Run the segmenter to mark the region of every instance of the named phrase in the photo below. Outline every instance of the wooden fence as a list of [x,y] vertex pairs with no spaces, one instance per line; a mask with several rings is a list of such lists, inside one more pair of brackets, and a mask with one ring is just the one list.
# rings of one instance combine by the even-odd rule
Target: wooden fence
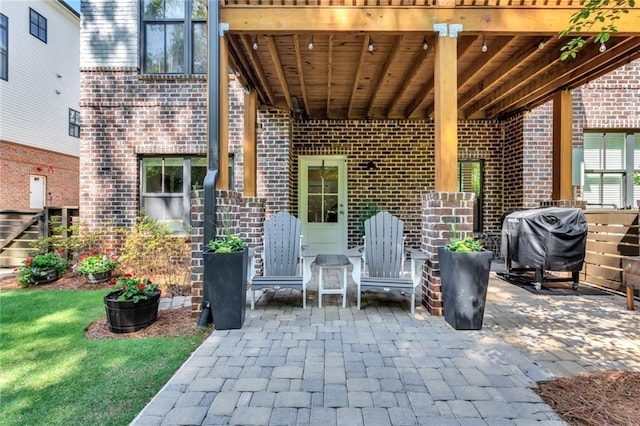
[[78,220],[79,212],[78,207],[47,207],[41,211],[0,211],[0,267],[13,267],[20,266],[25,258],[33,254],[33,243],[40,238],[50,235],[61,226],[66,229]]
[[622,272],[622,258],[626,256],[639,256],[638,212],[634,210],[613,210],[611,211],[585,211],[588,224],[588,230],[585,262],[580,277],[582,281],[620,291],[624,291]]

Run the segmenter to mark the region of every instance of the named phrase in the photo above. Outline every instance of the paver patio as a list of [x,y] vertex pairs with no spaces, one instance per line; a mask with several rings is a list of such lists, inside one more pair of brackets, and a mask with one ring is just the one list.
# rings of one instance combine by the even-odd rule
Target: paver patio
[[559,418],[531,389],[537,381],[557,376],[606,369],[629,369],[640,371],[639,311],[626,311],[623,296],[537,296],[501,280],[492,272],[483,329],[478,331],[455,331],[440,317],[433,317],[421,307],[411,316],[408,301],[399,296],[367,295],[362,310],[357,311],[351,282],[347,309],[342,308],[339,296],[325,296],[322,309],[317,308],[316,289],[311,288],[307,310],[302,310],[299,295],[293,292],[281,292],[260,299],[255,311],[248,310],[243,329],[214,332],[135,419],[133,424],[339,425],[403,425],[424,424],[451,425],[564,424]]

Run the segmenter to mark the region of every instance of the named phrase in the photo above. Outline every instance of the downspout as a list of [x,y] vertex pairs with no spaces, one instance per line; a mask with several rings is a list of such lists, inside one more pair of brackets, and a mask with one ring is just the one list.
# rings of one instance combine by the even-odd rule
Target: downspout
[[208,167],[204,182],[204,241],[205,247],[208,242],[216,237],[216,194],[215,190],[219,172],[219,56],[219,0],[208,0],[208,62],[207,89],[208,107],[207,111],[208,143]]

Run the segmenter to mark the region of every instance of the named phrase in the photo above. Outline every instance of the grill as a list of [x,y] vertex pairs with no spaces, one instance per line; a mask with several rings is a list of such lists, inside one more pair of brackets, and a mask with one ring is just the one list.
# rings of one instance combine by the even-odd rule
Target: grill
[[[535,270],[535,289],[540,289],[543,281],[568,281],[563,278],[545,278],[544,271],[551,271],[572,272],[573,289],[577,289],[578,281],[578,275],[583,265],[585,254],[587,231],[587,224],[585,216],[582,210],[578,208],[564,208],[550,207],[545,208],[517,211],[507,214],[504,218],[502,226],[501,251],[504,256],[507,275]],[[513,268],[511,262],[518,262],[519,268]]]

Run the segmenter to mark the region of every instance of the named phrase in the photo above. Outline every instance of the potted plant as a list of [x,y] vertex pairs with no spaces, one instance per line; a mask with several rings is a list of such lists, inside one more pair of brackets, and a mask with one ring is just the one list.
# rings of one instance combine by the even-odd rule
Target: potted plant
[[482,328],[483,319],[489,276],[493,254],[483,248],[481,242],[471,237],[454,238],[444,247],[439,247],[438,251],[443,304],[445,320],[457,330],[477,330]]
[[84,275],[89,283],[97,283],[106,281],[111,277],[111,273],[117,265],[117,257],[112,254],[104,254],[95,250],[87,254],[82,255],[79,260],[76,268],[76,272],[82,275]]
[[151,283],[149,279],[134,277],[130,274],[126,274],[117,277],[114,281],[114,286],[111,292],[104,297],[104,302],[110,331],[117,333],[124,333],[133,332],[143,328],[153,323],[157,318],[157,314],[161,292],[158,285]]
[[246,243],[237,236],[228,233],[225,237],[209,241],[203,252],[204,266],[204,291],[203,308],[208,301],[211,307],[212,320],[217,330],[238,329],[242,327],[245,317],[248,256],[248,249]]
[[48,253],[39,254],[33,257],[28,257],[23,261],[23,265],[18,270],[18,283],[22,286],[30,286],[54,281],[67,271],[67,262],[55,253],[47,252]]

